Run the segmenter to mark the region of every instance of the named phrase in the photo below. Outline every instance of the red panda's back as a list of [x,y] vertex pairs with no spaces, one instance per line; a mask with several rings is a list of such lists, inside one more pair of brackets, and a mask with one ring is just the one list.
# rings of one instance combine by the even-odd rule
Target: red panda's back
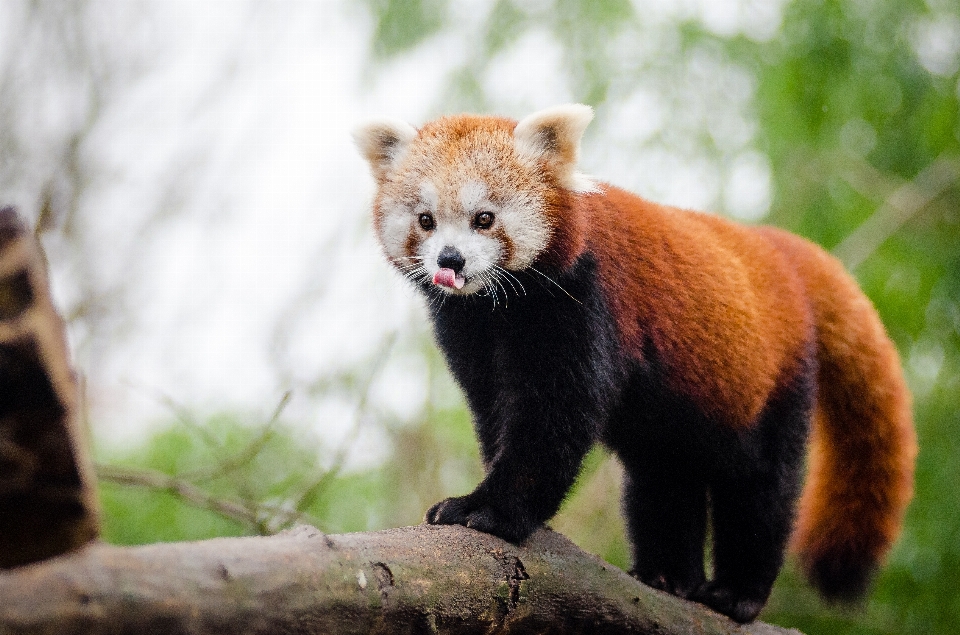
[[693,398],[704,411],[733,427],[751,424],[778,383],[791,379],[810,341],[812,319],[803,286],[783,255],[759,232],[715,216],[658,205],[612,186],[604,186],[603,193],[580,197],[581,213],[588,217],[588,248],[596,255],[601,279],[624,344],[634,356],[641,357],[645,340],[653,344],[666,366],[673,388]]

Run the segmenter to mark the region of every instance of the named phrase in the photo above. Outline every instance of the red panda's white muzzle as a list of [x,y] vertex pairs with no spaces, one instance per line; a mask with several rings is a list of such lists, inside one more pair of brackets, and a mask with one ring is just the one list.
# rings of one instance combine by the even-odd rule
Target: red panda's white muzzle
[[452,268],[440,268],[435,274],[433,278],[433,284],[440,286],[444,286],[449,288],[462,289],[465,283],[465,277],[456,273]]

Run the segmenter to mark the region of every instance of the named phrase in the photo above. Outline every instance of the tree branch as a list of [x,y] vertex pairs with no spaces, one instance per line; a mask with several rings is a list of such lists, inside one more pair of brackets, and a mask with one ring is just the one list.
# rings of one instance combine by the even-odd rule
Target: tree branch
[[183,501],[201,509],[207,510],[244,525],[262,535],[274,533],[274,528],[308,520],[307,515],[294,509],[288,509],[283,506],[254,501],[235,501],[213,495],[183,477],[173,476],[155,470],[98,464],[95,471],[101,480],[121,485],[143,487],[172,494]]
[[70,555],[0,574],[0,632],[33,633],[135,633],[162,632],[170,635],[205,633],[540,633],[774,634],[797,633],[760,623],[741,626],[701,606],[645,587],[617,568],[581,551],[560,534],[542,529],[520,548],[491,536],[461,527],[417,526],[368,533],[325,535],[311,527],[300,526],[275,536],[224,539],[133,547],[120,547],[97,544]]

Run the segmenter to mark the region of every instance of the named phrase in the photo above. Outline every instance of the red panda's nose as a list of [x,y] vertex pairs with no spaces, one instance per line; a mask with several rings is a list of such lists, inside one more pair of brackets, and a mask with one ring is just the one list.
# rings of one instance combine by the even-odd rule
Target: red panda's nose
[[459,274],[465,266],[465,260],[460,251],[454,247],[449,245],[442,248],[438,256],[437,263],[440,268],[447,268],[452,269],[455,273]]

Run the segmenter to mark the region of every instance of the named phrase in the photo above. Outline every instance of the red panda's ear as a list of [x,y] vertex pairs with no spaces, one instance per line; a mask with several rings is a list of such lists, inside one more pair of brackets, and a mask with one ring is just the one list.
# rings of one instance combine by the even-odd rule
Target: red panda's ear
[[396,165],[418,133],[414,127],[407,123],[399,120],[383,119],[366,124],[357,128],[353,131],[353,138],[361,153],[369,163],[374,177],[378,183],[383,182],[391,168]]
[[529,115],[518,123],[513,133],[515,149],[519,154],[535,161],[545,163],[547,167],[553,171],[558,181],[564,188],[578,192],[586,192],[597,191],[597,186],[591,179],[576,171],[579,155],[580,141],[585,129],[593,117],[592,107],[580,104],[568,104],[545,109]]

